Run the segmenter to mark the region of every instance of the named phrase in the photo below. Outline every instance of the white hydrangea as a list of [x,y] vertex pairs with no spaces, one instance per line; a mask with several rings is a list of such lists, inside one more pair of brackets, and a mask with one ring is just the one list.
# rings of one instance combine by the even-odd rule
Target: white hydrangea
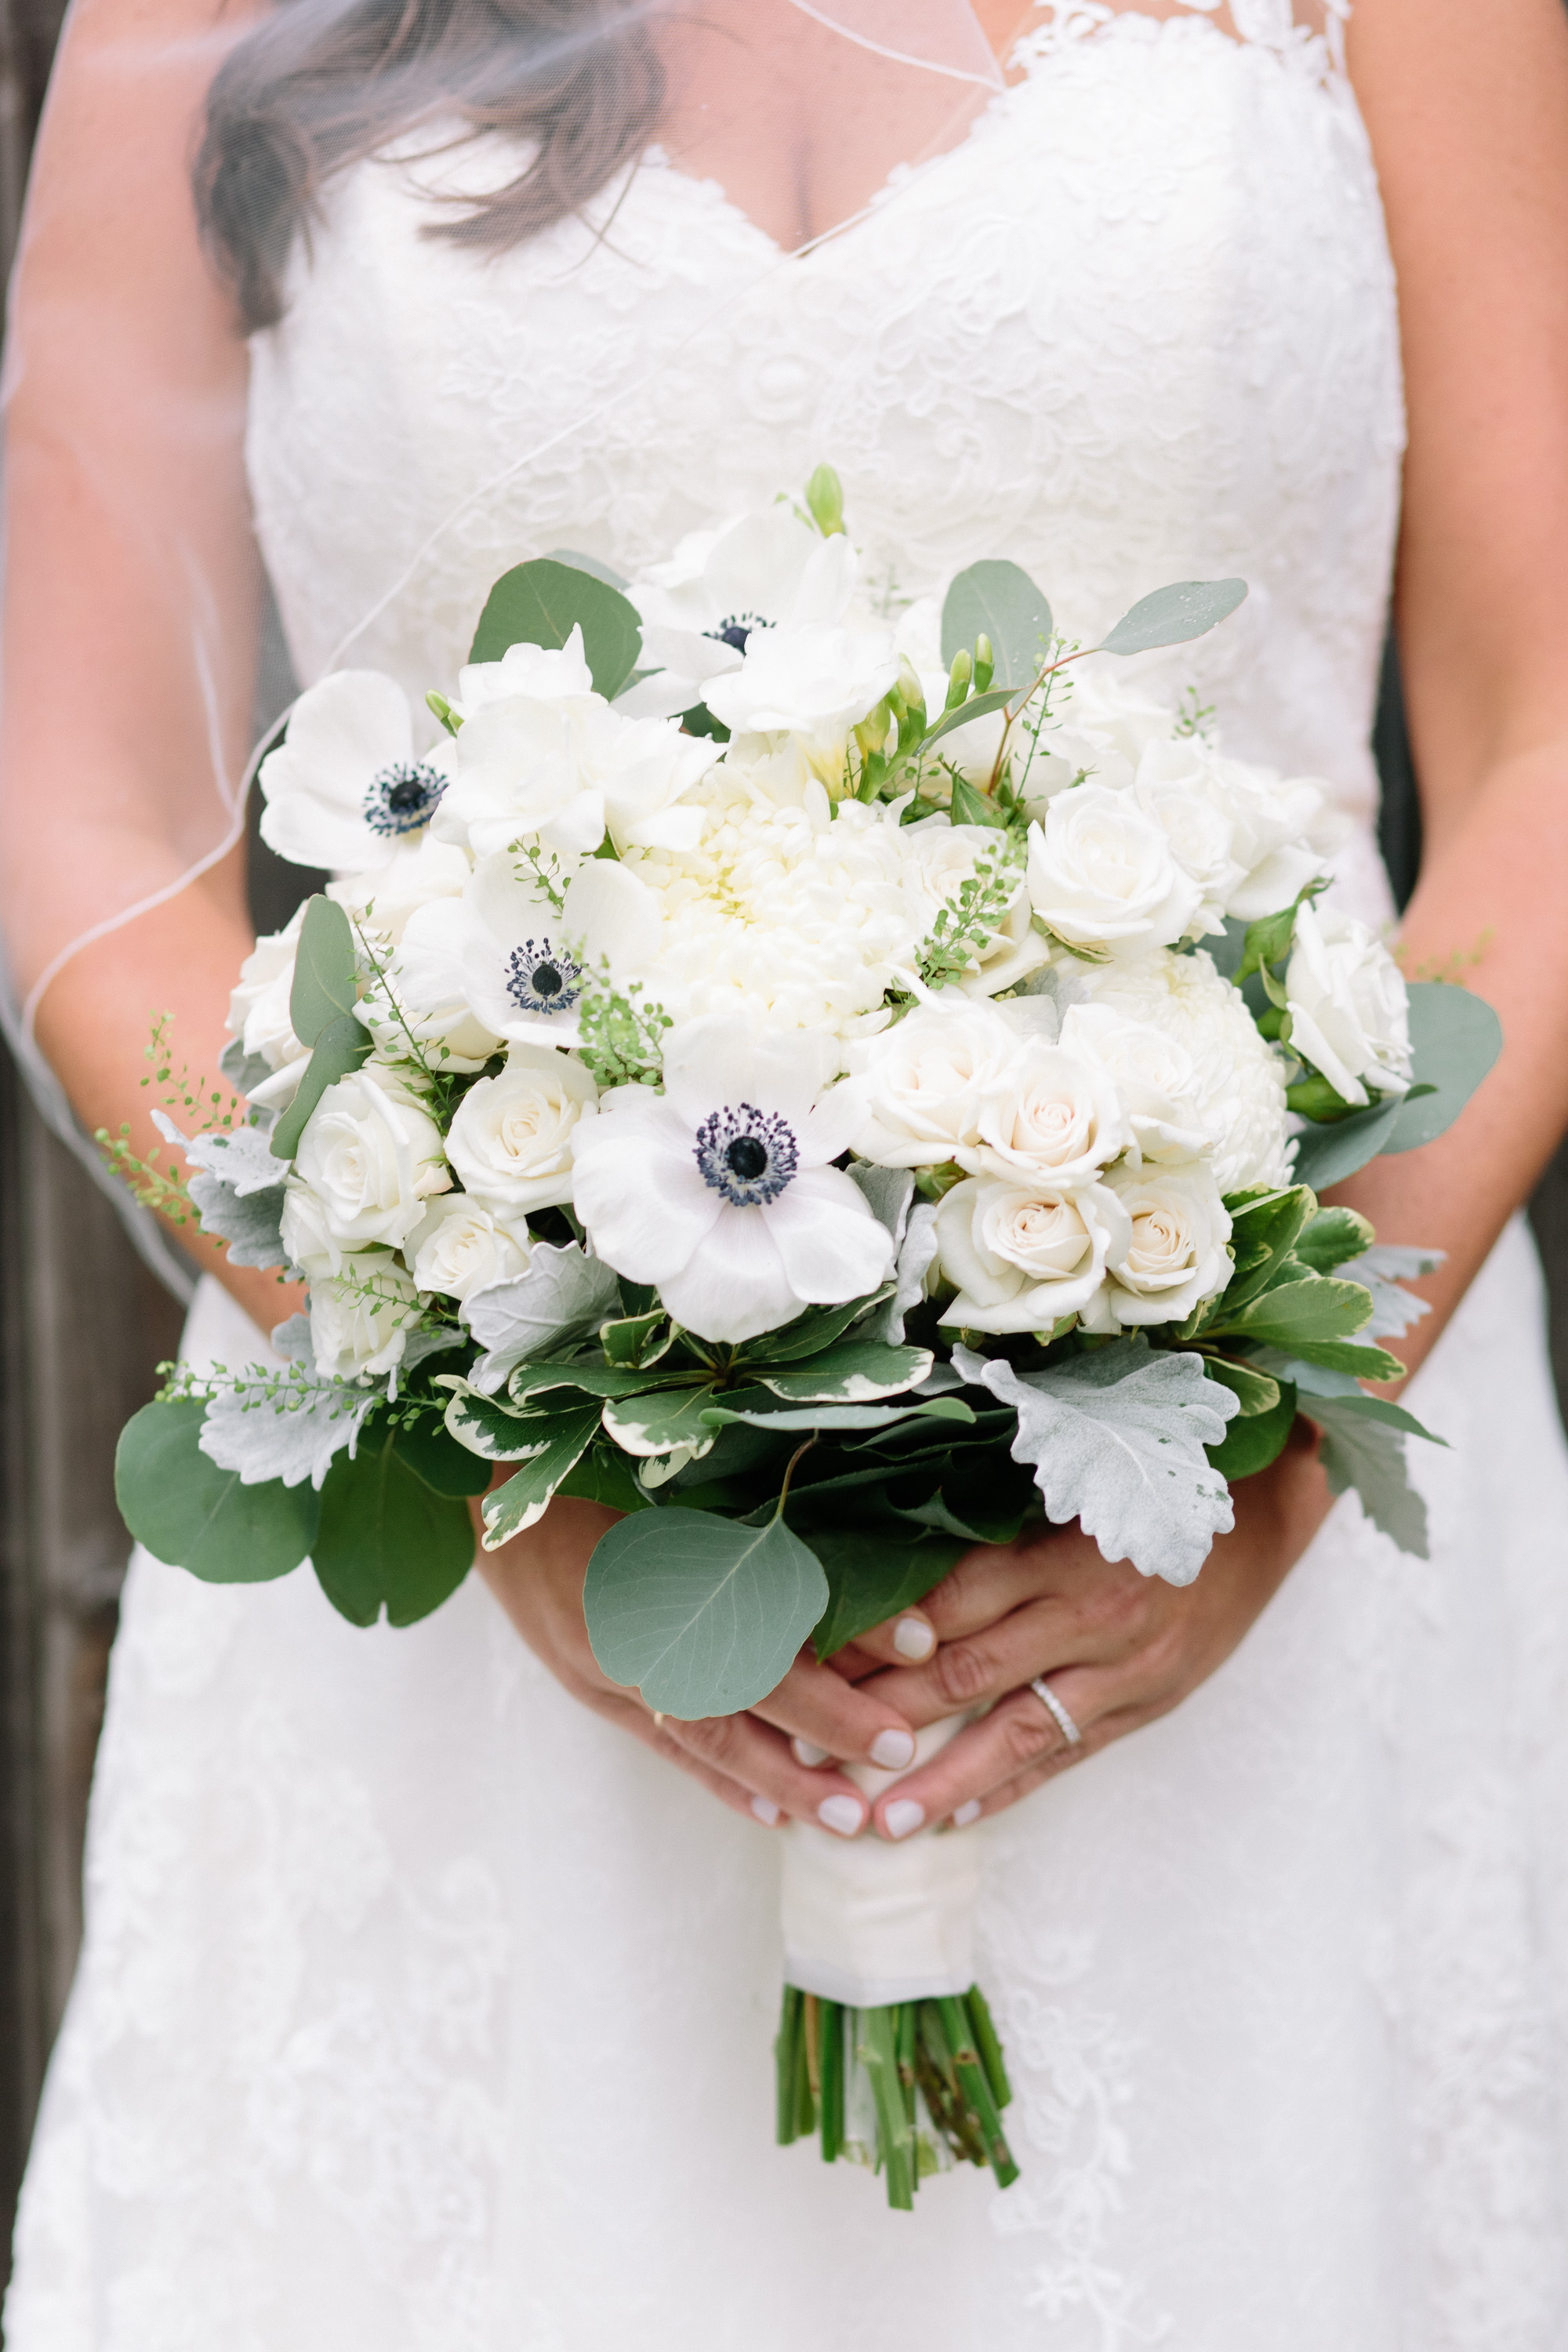
[[1220,977],[1206,951],[1185,954],[1162,950],[1126,963],[1112,963],[1064,982],[1064,996],[1110,1007],[1127,1018],[1162,1031],[1183,1047],[1193,1066],[1185,1106],[1212,1141],[1214,1175],[1223,1194],[1254,1184],[1281,1184],[1289,1181],[1289,1117],[1281,1060],[1258,1031],[1240,993]]

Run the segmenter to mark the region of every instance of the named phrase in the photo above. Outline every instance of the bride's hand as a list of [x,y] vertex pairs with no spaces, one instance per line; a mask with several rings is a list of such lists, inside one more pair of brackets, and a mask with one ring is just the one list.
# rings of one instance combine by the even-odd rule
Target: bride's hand
[[782,1684],[752,1712],[689,1723],[652,1714],[637,1691],[614,1685],[601,1671],[590,1646],[584,1616],[583,1590],[590,1553],[617,1515],[588,1501],[558,1496],[539,1524],[492,1552],[477,1552],[478,1569],[521,1637],[571,1695],[691,1775],[731,1808],[772,1827],[788,1814],[851,1837],[866,1825],[868,1801],[847,1778],[836,1770],[807,1769],[791,1744],[899,1769],[914,1756],[913,1733],[896,1704],[818,1664],[805,1651]]
[[[1217,1539],[1194,1584],[1181,1589],[1104,1559],[1077,1526],[1046,1532],[1006,1548],[981,1548],[966,1555],[922,1604],[942,1644],[922,1666],[895,1665],[894,1627],[881,1627],[834,1661],[865,1696],[893,1705],[916,1727],[977,1706],[991,1711],[955,1738],[932,1762],[887,1790],[874,1807],[874,1824],[883,1836],[908,1835],[926,1823],[958,1818],[960,1825],[1006,1808],[1049,1777],[1173,1708],[1226,1660],[1249,1629],[1325,1517],[1331,1500],[1311,1441],[1299,1423],[1295,1438],[1274,1465],[1237,1487],[1235,1531]],[[1029,1684],[1045,1676],[1083,1738],[1073,1748]]]

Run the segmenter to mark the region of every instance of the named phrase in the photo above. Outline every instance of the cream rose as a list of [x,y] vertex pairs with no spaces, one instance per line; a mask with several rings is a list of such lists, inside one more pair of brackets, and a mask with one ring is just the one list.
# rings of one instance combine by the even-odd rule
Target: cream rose
[[954,1156],[972,1174],[987,1173],[1013,1182],[1046,1181],[1068,1188],[1089,1183],[1123,1150],[1127,1131],[1115,1086],[1099,1063],[1079,1058],[1038,1037],[1019,1045],[1010,1063],[982,1087],[977,1144],[962,1148]]
[[1103,949],[1117,956],[1135,953],[1180,940],[1198,912],[1202,889],[1179,866],[1165,829],[1127,793],[1091,782],[1060,793],[1047,807],[1044,824],[1032,824],[1029,835],[1028,892],[1036,914],[1068,948]]
[[1016,1049],[1016,1034],[996,1012],[955,995],[953,1003],[930,1002],[854,1053],[854,1068],[865,1076],[868,1116],[853,1140],[858,1156],[879,1165],[913,1167],[943,1163],[979,1143],[983,1089],[1003,1073]]
[[318,1370],[325,1377],[349,1380],[388,1373],[402,1360],[408,1331],[419,1321],[420,1304],[416,1283],[389,1253],[377,1251],[344,1255],[336,1272],[310,1285],[310,1314],[312,1348]]
[[1126,1018],[1107,1004],[1090,1003],[1070,1006],[1061,1024],[1062,1049],[1103,1069],[1117,1090],[1128,1132],[1127,1154],[1135,1166],[1144,1158],[1177,1161],[1201,1156],[1215,1140],[1203,1121],[1196,1069],[1191,1054],[1180,1041],[1147,1023]]
[[522,1216],[507,1221],[466,1194],[453,1192],[433,1202],[405,1244],[418,1290],[444,1294],[465,1302],[472,1294],[526,1273],[530,1258],[530,1235]]
[[936,1222],[940,1270],[959,1292],[941,1319],[948,1326],[997,1333],[1047,1329],[1058,1320],[1084,1311],[1100,1290],[1110,1249],[1126,1244],[1127,1221],[1114,1194],[1100,1185],[1072,1191],[1039,1182],[1026,1184],[969,1176],[943,1197]]
[[344,1245],[400,1247],[422,1215],[426,1200],[450,1186],[438,1126],[410,1097],[393,1089],[368,1068],[342,1080],[325,1091],[303,1130],[295,1160],[296,1171],[315,1195],[333,1241]]
[[1366,925],[1336,909],[1319,910],[1309,902],[1297,912],[1294,947],[1285,977],[1293,1049],[1324,1076],[1346,1101],[1362,1108],[1369,1101],[1369,1087],[1384,1094],[1404,1094],[1413,1079],[1406,984],[1387,948]]
[[1098,1328],[1184,1321],[1201,1302],[1217,1294],[1229,1278],[1231,1262],[1226,1250],[1232,1224],[1208,1165],[1191,1161],[1182,1166],[1114,1169],[1105,1180],[1125,1216],[1122,1236],[1111,1250]]
[[524,1044],[513,1046],[503,1073],[479,1081],[465,1096],[447,1134],[447,1151],[451,1164],[470,1197],[510,1220],[543,1206],[571,1202],[573,1133],[585,1107],[597,1102],[598,1089],[585,1067],[552,1048]]

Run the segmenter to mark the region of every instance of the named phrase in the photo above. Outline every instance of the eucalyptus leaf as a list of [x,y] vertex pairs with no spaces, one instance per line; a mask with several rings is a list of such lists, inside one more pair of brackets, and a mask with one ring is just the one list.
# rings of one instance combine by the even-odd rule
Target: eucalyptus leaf
[[1109,1560],[1129,1559],[1140,1570],[1182,1585],[1194,1579],[1217,1534],[1234,1524],[1228,1487],[1211,1467],[1205,1448],[1221,1442],[1237,1404],[1229,1390],[1207,1377],[1203,1358],[1185,1351],[1157,1351],[1124,1339],[1047,1370],[1020,1376],[1002,1359],[985,1359],[955,1346],[952,1361],[966,1380],[986,1388],[1018,1414],[1012,1457],[1033,1465],[1047,1516],[1058,1524],[1078,1518]]
[[684,1721],[732,1714],[756,1704],[781,1682],[829,1602],[827,1580],[815,1553],[777,1517],[761,1529],[674,1506],[623,1518],[600,1539],[590,1560],[584,1597],[589,1638],[602,1671],[621,1686],[638,1687],[647,1706]]
[[474,1532],[465,1502],[437,1494],[399,1457],[394,1432],[388,1427],[377,1444],[362,1446],[353,1461],[342,1456],[332,1466],[321,1493],[320,1521],[311,1549],[312,1565],[325,1595],[341,1614],[358,1626],[373,1625],[384,1612],[393,1626],[406,1626],[432,1613],[463,1580],[474,1558]]
[[201,1450],[199,1440],[207,1407],[202,1399],[184,1399],[145,1405],[121,1431],[115,1459],[115,1499],[131,1535],[160,1560],[184,1568],[204,1581],[246,1583],[271,1580],[295,1569],[310,1550],[317,1528],[321,1500],[310,1484],[287,1488],[279,1482],[246,1486],[236,1470],[221,1468]]
[[495,583],[484,606],[468,656],[475,664],[499,662],[511,645],[521,643],[555,650],[565,646],[574,626],[582,629],[584,653],[595,691],[611,701],[626,683],[641,654],[641,624],[636,609],[620,591],[577,563],[542,558],[512,568]]
[[1485,1000],[1453,983],[1416,982],[1409,986],[1409,1022],[1415,1078],[1432,1087],[1435,1092],[1398,1104],[1391,1135],[1382,1148],[1390,1153],[1415,1150],[1447,1131],[1496,1062],[1502,1048],[1502,1028],[1496,1013]]
[[585,572],[618,591],[622,591],[628,585],[626,577],[602,560],[577,551],[567,549],[553,549],[547,551],[545,560],[567,568]]
[[331,1021],[353,1013],[357,997],[355,945],[352,928],[344,908],[322,894],[308,899],[298,944],[289,999],[289,1019],[295,1034],[304,1046],[314,1046]]
[[1309,1127],[1297,1142],[1294,1171],[1298,1180],[1320,1194],[1341,1183],[1387,1148],[1402,1107],[1399,1097],[1390,1097],[1344,1119],[1323,1127]]
[[481,1507],[485,1526],[484,1549],[493,1549],[542,1517],[557,1488],[576,1465],[598,1432],[599,1414],[592,1404],[574,1405],[558,1412],[528,1417],[529,1451],[510,1456],[521,1464],[511,1477],[487,1496]]
[[826,1573],[829,1601],[811,1637],[818,1660],[826,1660],[869,1629],[923,1600],[973,1545],[973,1538],[937,1532],[853,1528],[816,1532],[809,1541]]
[[487,1460],[452,1438],[442,1423],[423,1414],[416,1422],[397,1426],[395,1447],[400,1461],[438,1496],[468,1499],[487,1491],[491,1475]]
[[1192,641],[1205,635],[1237,610],[1248,593],[1246,581],[1232,579],[1175,583],[1142,598],[1120,620],[1098,650],[1125,656]]
[[1051,608],[1043,593],[1019,566],[1007,561],[989,559],[971,566],[954,578],[943,603],[941,627],[942,660],[949,670],[958,651],[972,650],[982,633],[991,639],[997,679],[1005,689],[1016,689],[1032,682],[1048,656],[1054,626]]
[[335,1016],[321,1031],[291,1104],[280,1116],[268,1139],[273,1156],[283,1160],[292,1160],[308,1120],[328,1088],[359,1069],[371,1054],[373,1042],[364,1027],[351,1013]]

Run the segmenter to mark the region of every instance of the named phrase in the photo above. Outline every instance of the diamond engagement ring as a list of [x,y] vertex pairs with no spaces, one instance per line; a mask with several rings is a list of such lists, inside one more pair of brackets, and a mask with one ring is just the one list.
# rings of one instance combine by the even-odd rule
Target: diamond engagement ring
[[1043,1676],[1032,1679],[1027,1686],[1039,1699],[1053,1718],[1062,1734],[1068,1748],[1075,1748],[1082,1744],[1082,1734],[1067,1709],[1052,1689],[1048,1682]]

